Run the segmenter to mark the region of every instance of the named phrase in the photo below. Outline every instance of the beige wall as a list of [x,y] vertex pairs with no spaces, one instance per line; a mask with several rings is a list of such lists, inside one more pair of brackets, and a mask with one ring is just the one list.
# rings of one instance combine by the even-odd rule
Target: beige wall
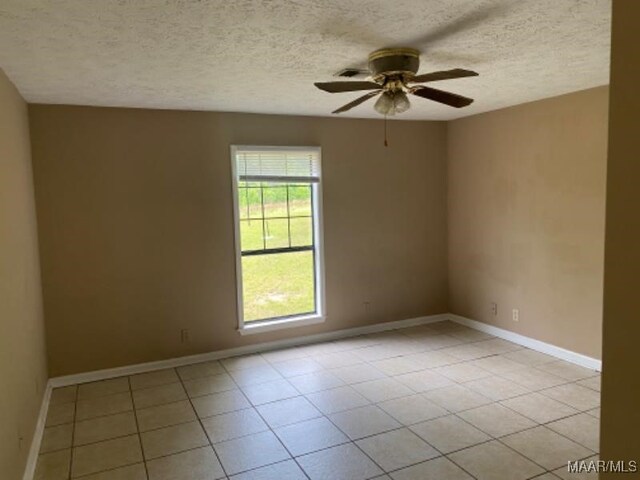
[[[390,148],[382,147],[382,125],[380,121],[194,112],[32,105],[30,112],[51,376],[124,365],[435,313],[448,310],[591,356],[600,358],[607,114],[607,86],[449,122],[390,122]],[[236,331],[235,285],[229,147],[233,144],[319,145],[323,146],[325,236],[328,318],[326,324],[241,338]],[[191,343],[180,344],[180,329],[190,328]],[[520,323],[511,322],[511,308],[520,308]],[[498,317],[491,316],[490,303],[498,302]],[[368,314],[362,303],[372,302]]]
[[[40,235],[50,372],[52,376],[143,362],[307,334],[447,312],[445,175],[446,125],[438,122],[389,122],[390,147],[383,148],[383,122],[366,120],[32,105],[30,111]],[[322,145],[327,301],[328,320],[324,324],[274,333],[241,337],[237,332],[232,207],[229,144]],[[190,328],[191,344],[180,344],[180,329]],[[364,301],[372,302],[367,314]]]
[[[603,371],[601,433],[601,458],[608,460],[635,460],[640,463],[640,350],[638,343],[640,336],[640,307],[638,285],[640,274],[640,221],[638,211],[640,200],[640,98],[638,91],[640,76],[637,60],[640,56],[640,2],[633,0],[616,0],[613,5],[611,101],[607,179],[607,212],[604,291]],[[637,475],[625,475],[607,474],[600,478],[637,478]]]
[[[608,87],[601,87],[453,121],[448,124],[448,204],[450,304],[452,312],[587,355],[599,358],[601,353],[601,337],[606,150],[607,143]],[[519,323],[512,321],[513,308],[519,309]],[[498,303],[498,316],[491,313],[491,302]]]
[[27,107],[19,94],[0,68],[0,478],[10,480],[21,478],[35,427],[47,377],[37,237]]

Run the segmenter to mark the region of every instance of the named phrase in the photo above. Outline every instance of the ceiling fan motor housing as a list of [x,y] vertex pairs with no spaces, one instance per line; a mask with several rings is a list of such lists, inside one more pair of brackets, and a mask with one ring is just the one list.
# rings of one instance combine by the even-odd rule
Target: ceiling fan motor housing
[[419,68],[419,51],[411,48],[386,48],[375,51],[369,55],[369,68],[374,79],[384,76],[397,75],[403,75],[412,76],[416,74]]

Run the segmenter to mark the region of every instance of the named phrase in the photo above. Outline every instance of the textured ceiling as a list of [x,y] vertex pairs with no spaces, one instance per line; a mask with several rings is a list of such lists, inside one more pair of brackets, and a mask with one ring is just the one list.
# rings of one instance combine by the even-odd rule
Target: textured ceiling
[[[329,94],[314,88],[313,81],[330,81],[334,72],[349,66],[363,66],[369,51],[386,46],[412,46],[422,51],[420,72],[461,67],[478,71],[481,76],[430,84],[477,99],[472,106],[458,110],[415,97],[411,110],[400,117],[407,119],[450,119],[605,84],[609,82],[610,0],[260,0],[1,0],[0,5],[0,65],[29,102],[312,115],[324,115],[362,93]],[[378,117],[369,101],[343,116]]]

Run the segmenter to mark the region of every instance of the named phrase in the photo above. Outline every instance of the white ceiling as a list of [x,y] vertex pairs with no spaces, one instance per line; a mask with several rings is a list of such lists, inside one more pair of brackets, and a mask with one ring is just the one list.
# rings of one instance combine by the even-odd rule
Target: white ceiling
[[[474,105],[457,110],[418,98],[412,99],[412,109],[400,117],[407,119],[451,119],[609,83],[610,0],[133,0],[1,0],[0,5],[0,65],[29,102],[312,115],[325,115],[363,93],[328,94],[313,87],[313,81],[332,81],[332,74],[344,67],[362,65],[370,51],[385,46],[411,46],[422,50],[420,73],[458,67],[477,70],[481,76],[440,82],[431,85],[475,98]],[[369,101],[343,116],[378,117]]]

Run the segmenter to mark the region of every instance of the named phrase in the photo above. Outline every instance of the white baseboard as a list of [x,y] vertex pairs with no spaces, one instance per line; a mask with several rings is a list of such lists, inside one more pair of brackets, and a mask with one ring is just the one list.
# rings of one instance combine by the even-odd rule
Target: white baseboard
[[376,324],[287,339],[239,347],[200,354],[169,359],[83,373],[51,378],[49,382],[52,387],[59,387],[141,373],[168,368],[173,368],[194,363],[216,360],[229,357],[263,352],[271,350],[345,338],[361,335],[432,323],[449,319],[449,314],[439,314]]
[[33,480],[44,431],[50,400],[52,389],[51,381],[48,381],[46,385],[44,394],[42,400],[38,417],[32,439],[23,476],[23,480]]
[[447,317],[452,321],[466,326],[495,336],[529,348],[555,357],[583,367],[598,371],[602,371],[602,364],[601,360],[581,354],[544,342],[500,328],[491,325],[454,314],[451,314]]
[[450,320],[477,330],[482,331],[526,347],[593,370],[601,371],[601,361],[597,359],[571,351],[503,329],[453,314],[440,314],[397,321],[388,322],[281,340],[251,345],[205,353],[131,365],[52,378],[49,381],[49,388],[53,388],[141,373],[168,368],[173,368],[194,363],[216,360],[229,357],[263,352],[271,350],[345,338],[361,335],[432,323],[445,320]]

